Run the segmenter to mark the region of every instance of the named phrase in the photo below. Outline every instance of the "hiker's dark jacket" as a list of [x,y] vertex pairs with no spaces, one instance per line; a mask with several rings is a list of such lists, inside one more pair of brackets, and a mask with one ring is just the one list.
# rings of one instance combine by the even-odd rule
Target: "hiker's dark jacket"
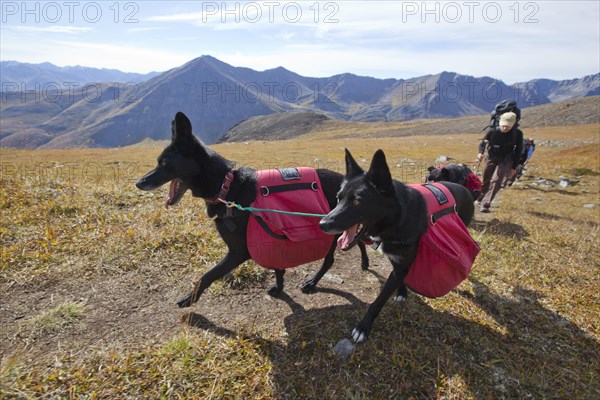
[[501,131],[499,127],[488,129],[485,136],[479,146],[479,151],[482,155],[485,150],[485,141],[488,140],[488,157],[495,162],[499,162],[509,156],[512,156],[512,168],[517,168],[522,153],[523,145],[523,133],[517,127],[513,127],[510,131],[505,133]]

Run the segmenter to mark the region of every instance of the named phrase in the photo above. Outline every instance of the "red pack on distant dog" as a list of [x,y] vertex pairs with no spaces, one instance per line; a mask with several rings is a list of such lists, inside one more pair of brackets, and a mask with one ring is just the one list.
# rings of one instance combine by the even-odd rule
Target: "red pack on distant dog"
[[[277,269],[295,267],[325,257],[331,247],[334,237],[323,232],[318,225],[320,217],[313,217],[264,212],[254,212],[249,220],[247,234],[247,246],[253,260],[258,264],[266,268]],[[304,167],[264,170],[257,171],[257,192],[256,199],[250,206],[257,208],[317,214],[326,214],[331,210],[325,196],[316,170]]]
[[405,283],[414,291],[427,297],[434,298],[443,296],[460,284],[468,275],[480,248],[476,241],[471,237],[465,225],[455,211],[456,202],[448,189],[443,185],[435,183],[421,185],[408,185],[420,192],[426,200],[428,209],[429,223],[427,231],[420,238],[417,255],[405,279]]
[[477,175],[471,172],[472,173],[468,173],[466,178],[465,185],[471,192],[477,191],[481,191],[482,187],[482,183],[480,179],[477,176]]

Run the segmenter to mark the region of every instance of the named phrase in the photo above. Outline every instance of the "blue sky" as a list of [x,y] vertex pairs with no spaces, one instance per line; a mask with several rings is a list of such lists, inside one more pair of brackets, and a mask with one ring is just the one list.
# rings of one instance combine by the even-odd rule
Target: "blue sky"
[[75,65],[118,69],[129,72],[165,71],[206,53],[232,65],[264,70],[281,66],[305,76],[325,77],[346,72],[380,78],[408,78],[447,71],[476,76],[491,76],[509,83],[521,82],[536,78],[570,79],[600,72],[600,1],[274,1],[217,1],[57,1],[43,2],[1,1],[0,59],[37,63],[47,61],[60,66]]

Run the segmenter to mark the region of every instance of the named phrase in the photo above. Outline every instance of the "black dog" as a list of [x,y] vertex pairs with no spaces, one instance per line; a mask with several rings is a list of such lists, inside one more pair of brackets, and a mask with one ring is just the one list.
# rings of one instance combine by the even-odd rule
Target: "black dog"
[[[365,173],[356,162],[348,150],[346,150],[346,176],[338,195],[338,204],[320,223],[321,228],[326,232],[333,234],[344,233],[340,241],[347,244],[344,248],[348,249],[368,236],[380,243],[382,251],[392,263],[393,270],[376,300],[370,305],[366,314],[352,332],[352,337],[355,342],[361,342],[367,339],[375,319],[388,299],[396,292],[396,301],[406,300],[407,290],[404,280],[416,256],[419,239],[428,227],[427,206],[424,198],[418,191],[392,179],[383,151],[379,150],[374,154],[369,170]],[[473,217],[474,207],[471,195],[465,187],[454,183],[445,182],[441,183],[448,188],[455,199],[459,216],[467,226]]]
[[[158,166],[135,183],[140,190],[154,190],[171,181],[169,195],[166,201],[166,206],[177,204],[187,190],[191,190],[192,196],[204,199],[207,204],[207,215],[215,220],[216,228],[230,250],[223,259],[200,278],[192,292],[178,302],[179,307],[188,307],[197,301],[201,295],[213,282],[229,273],[242,263],[251,258],[248,250],[246,233],[249,216],[247,212],[233,212],[222,203],[216,200],[220,195],[224,195],[226,200],[245,206],[251,204],[256,196],[256,172],[252,169],[244,167],[232,171],[233,163],[225,159],[203,144],[193,135],[191,123],[185,114],[178,112],[172,123],[172,143],[164,149],[158,159]],[[343,180],[343,175],[329,170],[317,169],[330,209],[336,205],[336,194]],[[325,272],[334,262],[335,240],[323,262],[322,268],[310,279],[303,283],[302,292],[309,292],[313,290]],[[283,281],[284,269],[275,269],[276,282],[269,290],[269,294],[275,296],[283,290]],[[362,268],[367,270],[368,262],[365,247],[361,244]],[[228,176],[228,193],[222,193]]]
[[474,200],[478,198],[481,193],[481,183],[477,177],[467,165],[463,164],[457,164],[453,163],[436,167],[432,166],[428,167],[428,173],[425,178],[426,181],[437,182],[443,181],[456,183],[466,187],[470,190]]

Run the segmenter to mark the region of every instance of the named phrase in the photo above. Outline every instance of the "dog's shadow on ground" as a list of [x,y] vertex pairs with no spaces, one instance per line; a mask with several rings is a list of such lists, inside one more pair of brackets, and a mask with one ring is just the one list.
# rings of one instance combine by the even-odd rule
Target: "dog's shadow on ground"
[[520,225],[509,222],[503,222],[496,218],[487,221],[479,219],[474,219],[469,226],[472,229],[480,233],[488,233],[501,236],[514,238],[518,240],[521,240],[529,236],[529,232]]
[[[360,398],[390,393],[386,398],[434,398],[440,394],[440,382],[450,379],[458,380],[474,398],[489,398],[560,397],[553,389],[554,382],[561,381],[563,391],[567,386],[569,395],[600,394],[600,385],[595,377],[600,375],[600,346],[594,338],[564,318],[543,306],[537,293],[523,288],[516,288],[510,298],[496,294],[479,281],[471,280],[472,291],[463,290],[455,293],[482,310],[494,323],[468,319],[434,309],[417,295],[411,293],[408,302],[400,304],[390,300],[375,323],[368,342],[354,346],[354,352],[345,363],[333,353],[332,348],[339,340],[349,336],[351,329],[362,317],[368,305],[351,294],[337,289],[319,289],[319,291],[343,297],[348,303],[320,308],[306,309],[287,293],[279,298],[289,306],[291,312],[283,320],[288,337],[285,343],[255,337],[262,352],[270,359],[272,366],[273,397],[277,399],[300,398]],[[187,320],[190,326],[226,337],[233,337],[240,334],[219,326],[198,314],[191,314]]]
[[568,196],[575,197],[579,196],[582,194],[580,193],[567,191],[562,189],[552,188],[547,188],[549,189],[533,186],[535,185],[526,184],[525,186],[515,188],[518,190],[531,190],[546,193],[555,193]]
[[559,221],[563,220],[564,221],[573,222],[579,224],[583,224],[588,226],[591,228],[597,228],[600,224],[592,220],[578,220],[571,218],[543,212],[535,211],[529,211],[529,214],[542,219],[546,220],[555,221]]

